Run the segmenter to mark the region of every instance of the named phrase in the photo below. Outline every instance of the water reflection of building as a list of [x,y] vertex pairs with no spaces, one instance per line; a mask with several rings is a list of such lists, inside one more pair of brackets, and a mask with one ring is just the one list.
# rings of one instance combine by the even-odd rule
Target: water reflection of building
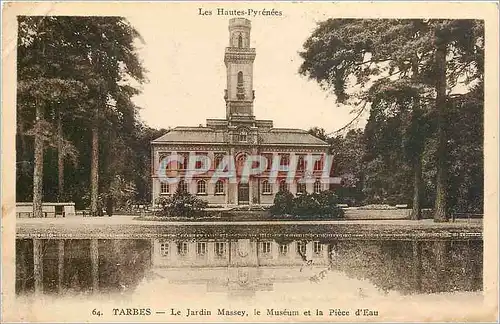
[[[154,240],[152,259],[153,271],[158,275],[167,279],[170,284],[205,284],[208,292],[226,292],[234,296],[251,296],[257,291],[272,291],[274,283],[287,283],[307,281],[315,271],[325,268],[329,263],[329,244],[324,244],[318,241],[303,241],[277,242],[273,240],[240,239],[236,240],[206,240],[192,241]],[[299,266],[307,266],[307,271],[303,269]]]
[[281,237],[273,239],[262,238],[232,239],[171,240],[153,239],[16,239],[16,293],[80,291],[132,291],[146,278],[161,278],[151,284],[174,284],[180,288],[200,284],[211,292],[227,292],[231,295],[252,295],[259,291],[274,290],[281,283],[294,285],[301,282],[317,282],[313,278],[321,279],[321,274],[327,274],[328,270],[346,274],[349,278],[366,279],[384,291],[396,290],[402,293],[458,291],[476,291],[482,288],[482,265],[483,245],[481,240],[345,240],[295,241]]
[[153,267],[218,267],[231,266],[246,267],[273,266],[300,265],[308,262],[317,265],[327,265],[329,245],[316,241],[303,241],[277,242],[273,240],[253,240],[249,239],[227,240],[203,240],[193,241],[165,240],[155,239],[153,250]]

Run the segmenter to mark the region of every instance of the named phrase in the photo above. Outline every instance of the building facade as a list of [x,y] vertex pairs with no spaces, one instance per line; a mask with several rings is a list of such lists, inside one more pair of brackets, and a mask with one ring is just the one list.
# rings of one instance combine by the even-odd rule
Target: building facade
[[[224,206],[247,205],[272,205],[276,193],[280,190],[286,189],[295,195],[304,193],[318,192],[329,188],[323,170],[328,152],[328,144],[303,130],[282,128],[274,128],[272,120],[257,120],[254,115],[253,65],[256,55],[255,48],[250,47],[251,22],[243,18],[234,18],[229,20],[229,46],[225,50],[224,60],[227,74],[227,88],[223,91],[226,104],[226,117],[222,119],[207,119],[206,126],[192,127],[176,127],[163,136],[152,141],[152,197],[154,205],[158,197],[171,195],[179,188],[206,199],[210,205]],[[166,167],[161,163],[172,154],[187,158],[191,154],[207,156],[212,164],[207,172],[194,176],[188,180],[183,180],[183,176],[194,166],[181,162]],[[248,156],[263,156],[268,162],[268,167],[263,172],[249,177],[247,181],[241,181],[241,170]],[[234,158],[236,169],[234,179],[223,178],[212,182],[213,174],[223,160],[225,155]],[[278,173],[276,179],[270,179],[272,162],[277,159],[284,168],[289,167],[291,163],[296,163],[294,181],[286,181],[287,174],[283,172]],[[159,171],[162,166],[166,168],[165,175],[169,177],[179,176],[181,180],[176,183],[170,183],[163,181]],[[306,171],[310,180],[304,183],[298,179],[303,179]]]

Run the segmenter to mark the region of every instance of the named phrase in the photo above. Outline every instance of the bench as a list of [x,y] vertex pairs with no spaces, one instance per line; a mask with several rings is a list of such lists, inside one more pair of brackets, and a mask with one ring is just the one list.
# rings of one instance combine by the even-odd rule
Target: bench
[[[66,203],[42,203],[42,214],[44,218],[51,218],[60,217],[75,216],[75,204],[72,202],[68,202]],[[16,217],[23,218],[33,218],[33,202],[16,202]]]

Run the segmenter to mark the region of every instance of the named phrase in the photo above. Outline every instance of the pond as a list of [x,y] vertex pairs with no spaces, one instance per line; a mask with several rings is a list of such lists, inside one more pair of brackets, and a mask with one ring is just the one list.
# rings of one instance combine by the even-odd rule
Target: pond
[[433,313],[436,320],[443,320],[443,311],[450,311],[449,318],[455,318],[457,308],[463,316],[483,312],[483,240],[480,226],[472,224],[440,224],[389,222],[358,222],[262,224],[216,224],[212,223],[174,224],[122,221],[118,225],[106,220],[50,222],[34,221],[18,224],[16,246],[16,311],[24,321],[85,321],[99,319],[103,321],[236,321],[238,316],[249,316],[248,320],[263,321],[304,320],[304,314],[319,316],[322,321],[349,319],[357,320],[356,311],[393,320],[405,320],[415,307],[431,309],[420,313],[421,318],[412,313],[412,320],[428,321]]
[[[368,282],[381,293],[395,292],[406,294],[463,291],[478,291],[482,289],[483,243],[481,239],[383,240],[350,239],[274,237],[268,235],[264,238],[195,238],[181,235],[162,238],[134,239],[18,239],[16,243],[16,295],[33,293],[37,289],[45,294],[66,294],[92,292],[97,294],[115,292],[130,294],[143,286],[168,283],[172,290],[195,284],[209,294],[213,292],[223,292],[231,296],[255,297],[257,292],[273,291],[276,287],[285,283],[289,286],[307,284],[312,289],[317,285],[328,285],[332,277],[339,276]],[[362,294],[361,287],[352,287],[352,292]]]

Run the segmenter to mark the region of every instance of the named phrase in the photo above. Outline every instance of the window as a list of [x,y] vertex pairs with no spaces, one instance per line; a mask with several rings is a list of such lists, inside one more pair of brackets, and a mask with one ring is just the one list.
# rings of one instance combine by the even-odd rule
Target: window
[[297,183],[297,194],[305,194],[306,192],[306,184],[304,183]]
[[169,194],[170,192],[169,183],[165,182],[161,182],[161,186],[160,191],[161,194]]
[[284,166],[288,166],[289,164],[289,156],[287,155],[282,155],[280,161],[280,165]]
[[314,242],[313,243],[313,250],[315,254],[319,254],[321,253],[323,249],[322,248],[322,244],[321,246],[320,242],[316,241]]
[[170,160],[169,157],[170,154],[168,153],[160,153],[159,159],[161,167],[165,167],[165,170],[170,170],[171,168],[172,161],[171,160],[168,164],[167,162]]
[[261,242],[261,253],[265,254],[269,254],[271,251],[271,242]]
[[237,98],[241,100],[244,99],[245,99],[245,91],[243,81],[244,83],[243,76],[243,72],[239,71],[237,77]]
[[214,163],[214,168],[217,169],[220,167],[223,160],[223,156],[222,154],[218,154],[215,156]]
[[188,243],[186,242],[181,242],[177,244],[178,251],[178,255],[183,256],[187,255],[188,251]]
[[316,160],[314,164],[314,169],[315,171],[320,170],[322,170],[322,160]]
[[198,256],[204,256],[206,254],[207,250],[207,246],[206,242],[197,242],[196,251]]
[[268,180],[264,180],[262,183],[262,193],[265,194],[272,194],[271,186]]
[[306,253],[306,243],[304,242],[297,242],[297,246],[296,244],[297,249],[297,253],[301,255],[305,255]]
[[206,181],[204,180],[199,180],[197,183],[197,194],[206,194]]
[[224,194],[224,182],[222,180],[218,180],[215,185],[215,194]]
[[225,255],[226,253],[226,244],[223,242],[216,242],[214,247],[215,251],[215,255],[219,257],[221,257]]
[[187,189],[187,185],[185,181],[184,180],[180,180],[178,184],[178,188],[179,192],[185,192],[189,191]]
[[316,180],[314,184],[314,193],[320,193],[322,190],[321,186],[321,182],[318,180]]
[[271,154],[266,154],[264,155],[267,160],[267,170],[271,170],[273,162],[273,155]]
[[243,38],[241,34],[238,36],[238,46],[239,48],[243,47]]
[[239,141],[242,142],[246,142],[247,140],[247,136],[248,134],[246,130],[241,130],[239,134]]
[[163,242],[164,243],[160,243],[160,254],[163,256],[168,256],[169,252],[169,243]]
[[236,167],[239,171],[243,170],[247,156],[246,154],[239,154],[236,160]]
[[279,190],[282,191],[288,191],[288,183],[287,185],[286,180],[281,180],[279,186]]
[[186,153],[181,153],[180,155],[179,153],[179,157],[178,168],[181,170],[185,170],[187,167],[188,159],[189,161],[188,154]]
[[279,251],[281,255],[287,255],[288,251],[288,245],[286,244],[281,244],[279,248]]
[[301,171],[305,169],[305,161],[303,156],[299,156],[298,159],[298,161],[297,170],[301,170]]

